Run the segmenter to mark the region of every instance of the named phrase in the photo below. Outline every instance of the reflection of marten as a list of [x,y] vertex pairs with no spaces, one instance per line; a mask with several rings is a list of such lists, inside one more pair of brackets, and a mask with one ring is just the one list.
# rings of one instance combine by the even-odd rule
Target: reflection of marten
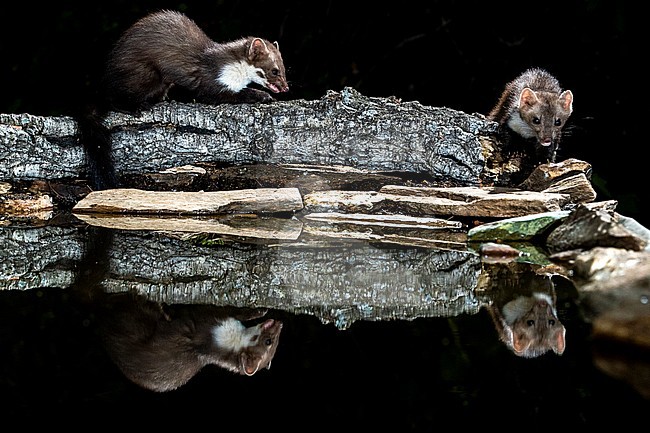
[[550,277],[538,275],[531,271],[519,274],[515,277],[514,272],[509,275],[503,275],[513,270],[508,270],[508,265],[501,264],[497,265],[501,271],[498,276],[491,276],[496,285],[493,289],[492,303],[487,307],[500,338],[512,352],[518,356],[529,358],[537,357],[551,350],[560,356],[565,350],[565,328],[558,317],[556,309],[556,297],[554,284]]
[[126,377],[140,386],[155,391],[167,391],[175,389],[185,384],[206,365],[213,364],[239,374],[251,376],[263,369],[269,369],[278,345],[283,322],[271,319],[247,327],[241,322],[261,318],[267,311],[263,309],[243,309],[205,305],[178,305],[167,307],[130,293],[108,294],[98,324],[107,352]]
[[[95,320],[99,334],[109,355],[127,378],[144,388],[161,392],[175,389],[185,384],[206,365],[213,364],[239,374],[250,376],[263,369],[269,369],[277,348],[283,323],[271,318],[261,321],[267,309],[256,309],[202,305],[178,305],[164,306],[131,292],[105,293],[101,284],[108,273],[113,232],[99,227],[89,227],[87,248],[81,261],[77,279],[70,289],[75,297]],[[246,326],[243,322],[256,319],[257,323]]]

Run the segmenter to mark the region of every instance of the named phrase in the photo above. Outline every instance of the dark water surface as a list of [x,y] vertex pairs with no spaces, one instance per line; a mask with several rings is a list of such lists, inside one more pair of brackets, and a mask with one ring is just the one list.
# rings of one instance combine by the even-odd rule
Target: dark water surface
[[[576,290],[569,280],[553,277],[558,317],[566,329],[566,346],[561,356],[551,351],[534,358],[518,357],[501,340],[486,306],[467,312],[405,317],[382,320],[352,320],[346,327],[313,314],[271,307],[265,316],[283,321],[280,342],[270,368],[248,377],[209,364],[178,390],[160,393],[142,388],[126,378],[109,357],[98,332],[99,318],[71,289],[84,273],[89,253],[97,268],[81,279],[106,284],[105,260],[111,261],[110,279],[115,280],[117,267],[127,268],[144,255],[110,252],[107,259],[99,249],[85,248],[87,232],[74,229],[48,231],[47,241],[41,229],[4,229],[0,229],[3,289],[0,293],[0,413],[7,422],[18,421],[24,426],[43,422],[50,426],[74,426],[83,417],[91,417],[93,427],[146,422],[155,427],[179,423],[184,426],[201,425],[221,432],[231,425],[259,428],[314,430],[361,430],[432,431],[446,427],[486,426],[537,431],[566,427],[630,426],[647,420],[650,404],[634,387],[599,370],[594,361],[589,323],[583,321]],[[40,264],[31,266],[17,260],[22,253]],[[42,245],[30,253],[27,246],[37,237]],[[134,284],[143,278],[137,271],[129,271]],[[69,270],[72,280],[44,286],[45,281],[64,281]],[[153,246],[140,238],[143,250]],[[402,259],[410,253],[408,247],[399,253]],[[57,245],[69,253],[55,252]],[[58,257],[48,263],[47,254]],[[355,305],[360,310],[373,307]]]

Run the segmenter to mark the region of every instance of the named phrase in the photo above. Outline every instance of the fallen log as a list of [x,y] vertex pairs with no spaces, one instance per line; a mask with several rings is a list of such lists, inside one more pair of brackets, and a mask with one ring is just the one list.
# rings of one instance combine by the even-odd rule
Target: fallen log
[[[127,183],[129,175],[157,171],[199,162],[214,162],[232,165],[267,163],[272,164],[309,164],[331,166],[338,165],[373,171],[423,173],[436,180],[466,185],[491,184],[500,174],[486,163],[484,145],[493,149],[497,124],[482,117],[447,108],[422,106],[418,101],[403,102],[395,98],[376,98],[363,96],[350,87],[339,92],[330,91],[319,100],[302,100],[280,101],[270,104],[223,104],[215,106],[171,102],[159,104],[137,116],[114,112],[109,115],[105,122],[111,131],[116,171]],[[77,124],[72,117],[42,117],[25,114],[0,114],[0,180],[78,178],[86,175],[86,167],[83,149],[79,142]]]

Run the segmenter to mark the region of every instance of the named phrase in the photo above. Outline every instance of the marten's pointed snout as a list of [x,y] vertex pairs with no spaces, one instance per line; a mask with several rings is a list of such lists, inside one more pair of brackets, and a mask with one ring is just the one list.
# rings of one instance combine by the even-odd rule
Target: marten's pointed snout
[[273,83],[269,82],[267,82],[265,86],[266,87],[270,90],[275,93],[282,93],[287,92],[289,91],[289,87],[286,83],[282,82]]
[[284,93],[289,91],[289,87],[287,82],[284,80],[282,80],[277,83],[277,84],[279,91],[280,92]]

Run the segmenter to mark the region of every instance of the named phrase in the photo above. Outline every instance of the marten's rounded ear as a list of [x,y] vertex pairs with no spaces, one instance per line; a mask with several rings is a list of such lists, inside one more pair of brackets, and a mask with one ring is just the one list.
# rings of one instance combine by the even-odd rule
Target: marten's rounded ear
[[279,43],[276,41],[274,41],[273,44],[276,48],[277,49],[279,50]]
[[264,55],[269,52],[264,41],[260,38],[254,38],[251,43],[248,52],[249,58],[253,59],[260,55]]
[[519,101],[519,106],[522,107],[526,105],[530,106],[535,104],[538,100],[537,96],[533,90],[529,88],[525,88],[521,91]]
[[563,109],[571,114],[573,110],[572,104],[573,102],[573,95],[571,91],[570,90],[566,90],[560,94],[559,100]]
[[513,338],[512,343],[513,349],[516,355],[521,356],[525,356],[525,352],[527,351],[530,346],[532,342],[524,335],[519,335],[515,332],[513,332]]

